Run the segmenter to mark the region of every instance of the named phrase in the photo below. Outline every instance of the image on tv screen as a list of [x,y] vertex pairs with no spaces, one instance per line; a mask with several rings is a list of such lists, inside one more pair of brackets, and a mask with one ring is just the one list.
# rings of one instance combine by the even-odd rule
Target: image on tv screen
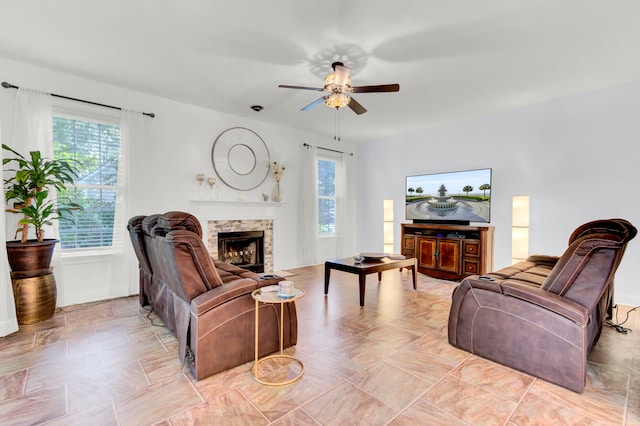
[[453,221],[490,222],[491,180],[491,168],[475,170],[408,176],[406,180],[406,219]]

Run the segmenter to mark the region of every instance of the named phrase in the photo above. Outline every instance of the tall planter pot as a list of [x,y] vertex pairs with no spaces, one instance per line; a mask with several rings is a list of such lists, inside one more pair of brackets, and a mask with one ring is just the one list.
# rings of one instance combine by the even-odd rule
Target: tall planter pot
[[57,288],[54,276],[51,272],[34,276],[29,276],[29,273],[11,272],[11,278],[18,325],[31,324],[51,318],[55,311],[57,295]]
[[11,277],[18,323],[22,325],[35,323],[49,318],[54,314],[57,296],[57,286],[50,265],[55,245],[59,241],[54,238],[40,242],[31,239],[25,243],[18,241],[10,241],[6,243],[8,259],[11,270]]
[[8,259],[12,272],[25,272],[34,273],[41,271],[48,274],[55,245],[60,240],[54,239],[46,239],[40,243],[36,240],[28,240],[25,244],[18,241],[10,241],[6,242]]

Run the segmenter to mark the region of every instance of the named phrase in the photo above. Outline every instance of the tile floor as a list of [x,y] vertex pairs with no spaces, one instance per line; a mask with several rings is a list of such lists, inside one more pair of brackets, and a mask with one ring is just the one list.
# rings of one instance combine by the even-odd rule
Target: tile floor
[[[178,360],[175,338],[132,297],[59,309],[52,319],[30,326],[0,340],[0,424],[183,425],[189,424],[272,425],[425,425],[528,425],[533,424],[640,425],[640,316],[636,310],[625,325],[634,330],[625,336],[607,327],[590,357],[588,382],[584,394],[578,394],[453,348],[447,343],[446,332],[451,292],[455,284],[419,275],[418,290],[412,291],[409,272],[386,271],[380,284],[375,274],[368,276],[365,308],[358,307],[357,276],[333,271],[329,296],[324,298],[322,265],[293,270],[297,275],[289,278],[307,293],[298,303],[299,345],[287,350],[305,362],[304,378],[291,385],[276,387],[260,385],[250,377],[250,362],[196,383]],[[270,374],[286,376],[293,367],[284,367]],[[627,308],[621,307],[618,320],[623,321]]]

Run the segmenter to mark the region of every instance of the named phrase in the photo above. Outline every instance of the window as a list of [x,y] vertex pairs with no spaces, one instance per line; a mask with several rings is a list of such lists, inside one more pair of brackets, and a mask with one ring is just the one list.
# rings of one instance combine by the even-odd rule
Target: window
[[317,178],[318,186],[317,190],[318,198],[318,229],[319,235],[335,235],[336,225],[336,161],[328,159],[318,159],[318,174]]
[[83,118],[54,116],[53,121],[54,155],[56,159],[77,160],[78,177],[75,183],[76,187],[70,186],[65,193],[58,192],[58,198],[68,197],[72,201],[83,206],[85,210],[73,212],[74,221],[59,221],[59,229],[62,249],[110,247],[112,243],[120,136],[120,128],[116,125],[87,120]]

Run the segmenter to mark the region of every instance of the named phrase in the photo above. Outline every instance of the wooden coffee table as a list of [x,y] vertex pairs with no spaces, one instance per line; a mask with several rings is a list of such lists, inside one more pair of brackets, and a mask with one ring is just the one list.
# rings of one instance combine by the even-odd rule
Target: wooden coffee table
[[384,258],[378,261],[367,261],[360,263],[356,263],[353,258],[345,258],[343,259],[330,260],[325,262],[325,275],[324,294],[328,294],[330,275],[331,270],[333,269],[355,274],[359,275],[360,307],[364,306],[365,288],[365,283],[366,275],[373,273],[378,273],[378,280],[381,282],[382,272],[387,270],[396,269],[407,268],[411,270],[414,290],[416,289],[416,258],[411,258],[398,260],[394,259]]

